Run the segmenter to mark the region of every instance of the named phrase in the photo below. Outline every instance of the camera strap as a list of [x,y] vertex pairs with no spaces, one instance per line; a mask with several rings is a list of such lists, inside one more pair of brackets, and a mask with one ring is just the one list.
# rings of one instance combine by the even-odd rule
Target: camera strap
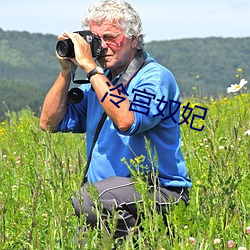
[[[133,59],[125,71],[121,76],[118,81],[116,85],[123,84],[124,89],[130,82],[139,70],[148,64],[151,61],[146,61],[146,56],[143,51],[144,50],[139,50],[136,57]],[[108,115],[104,112],[102,115],[97,127],[91,147],[84,172],[83,179],[81,185],[82,187],[87,181],[87,175],[89,167],[90,162],[92,157],[92,154],[94,147],[107,116]]]

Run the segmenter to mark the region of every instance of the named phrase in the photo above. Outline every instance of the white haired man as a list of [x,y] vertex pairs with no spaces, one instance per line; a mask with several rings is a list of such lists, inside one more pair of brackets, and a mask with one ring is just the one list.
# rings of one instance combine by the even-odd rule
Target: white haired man
[[[180,116],[180,110],[171,114],[171,108],[164,108],[167,104],[172,106],[172,110],[177,110],[180,92],[176,82],[170,71],[158,63],[144,51],[144,47],[141,20],[137,12],[126,2],[115,0],[106,0],[92,5],[89,9],[89,15],[83,20],[84,28],[88,29],[102,41],[102,51],[96,62],[92,56],[90,46],[82,36],[77,33],[66,32],[58,38],[62,40],[68,38],[74,43],[75,58],[62,58],[57,55],[61,66],[60,74],[45,99],[40,120],[40,127],[44,130],[49,129],[53,132],[71,132],[87,134],[87,154],[90,160],[87,175],[87,182],[93,185],[97,188],[103,208],[101,217],[104,221],[109,214],[110,219],[115,208],[119,213],[115,237],[125,236],[134,227],[137,220],[137,213],[136,202],[140,202],[141,198],[139,193],[135,190],[129,167],[120,160],[124,158],[128,162],[137,156],[144,155],[145,159],[143,163],[147,166],[149,171],[155,170],[158,174],[157,197],[157,206],[160,211],[166,211],[166,206],[172,202],[176,203],[181,200],[188,204],[188,189],[192,186],[181,150],[180,129],[178,123]],[[89,84],[84,84],[79,87],[83,92],[83,98],[78,104],[68,100],[68,92],[72,76],[71,70],[75,65],[87,73]],[[83,182],[80,192],[83,202],[79,202],[78,198],[73,198],[73,205],[77,215],[85,214],[88,224],[95,226],[97,221],[96,215],[93,211],[94,204]],[[157,161],[156,166],[152,166],[146,151],[146,140],[150,142],[151,151],[157,153]],[[91,149],[97,126],[104,112],[107,116],[101,128],[99,136]],[[173,119],[167,119],[171,115]],[[153,193],[153,189],[148,190]]]

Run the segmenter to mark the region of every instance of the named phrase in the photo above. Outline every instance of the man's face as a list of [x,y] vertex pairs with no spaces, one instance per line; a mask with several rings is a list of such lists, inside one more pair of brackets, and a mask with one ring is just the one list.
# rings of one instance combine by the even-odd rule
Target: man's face
[[112,71],[119,71],[119,69],[124,69],[134,56],[137,40],[135,39],[130,39],[125,36],[124,31],[120,29],[117,25],[104,21],[101,25],[90,21],[90,28],[91,32],[102,39],[102,45],[103,51],[101,55],[98,59],[99,62],[103,67]]

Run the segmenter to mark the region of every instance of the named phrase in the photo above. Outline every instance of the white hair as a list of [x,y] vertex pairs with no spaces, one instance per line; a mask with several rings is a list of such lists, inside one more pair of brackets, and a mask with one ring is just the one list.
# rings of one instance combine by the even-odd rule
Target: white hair
[[142,33],[142,24],[141,19],[138,13],[132,8],[130,4],[124,1],[118,0],[105,0],[103,1],[94,3],[89,9],[89,15],[84,18],[82,24],[83,28],[89,28],[89,24],[90,20],[98,24],[102,23],[104,19],[109,22],[117,24],[125,33],[126,37],[129,38],[138,37],[137,49],[143,49],[144,45],[144,36]]

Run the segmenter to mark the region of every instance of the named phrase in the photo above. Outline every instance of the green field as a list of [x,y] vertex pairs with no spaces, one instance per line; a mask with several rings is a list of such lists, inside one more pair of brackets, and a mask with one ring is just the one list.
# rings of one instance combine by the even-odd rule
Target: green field
[[[166,217],[170,223],[167,227],[163,224],[161,215],[156,214],[153,203],[147,196],[146,187],[142,184],[138,188],[144,197],[144,202],[139,209],[145,214],[141,224],[143,229],[137,236],[133,233],[118,245],[117,249],[209,249],[228,249],[228,241],[234,241],[234,249],[241,247],[250,248],[250,121],[250,94],[234,95],[228,94],[227,98],[203,100],[198,101],[194,98],[189,100],[192,106],[199,105],[208,109],[205,121],[196,119],[194,126],[199,127],[204,126],[203,131],[194,131],[186,122],[181,125],[183,143],[182,148],[193,183],[193,187],[190,192],[191,202],[186,208],[181,205],[173,208]],[[79,188],[85,163],[85,142],[84,135],[76,134],[55,134],[45,133],[39,130],[39,119],[33,115],[31,111],[27,109],[17,113],[6,113],[6,120],[0,124],[0,249],[80,249],[74,238],[76,227],[85,224],[84,216],[79,222],[75,216],[71,203],[71,198]],[[108,220],[111,230],[111,235],[107,234],[100,223],[100,229],[90,229],[87,233],[87,244],[85,249],[112,249],[116,243],[112,239],[112,230],[116,225]],[[142,164],[142,158],[133,159],[129,164]]]

